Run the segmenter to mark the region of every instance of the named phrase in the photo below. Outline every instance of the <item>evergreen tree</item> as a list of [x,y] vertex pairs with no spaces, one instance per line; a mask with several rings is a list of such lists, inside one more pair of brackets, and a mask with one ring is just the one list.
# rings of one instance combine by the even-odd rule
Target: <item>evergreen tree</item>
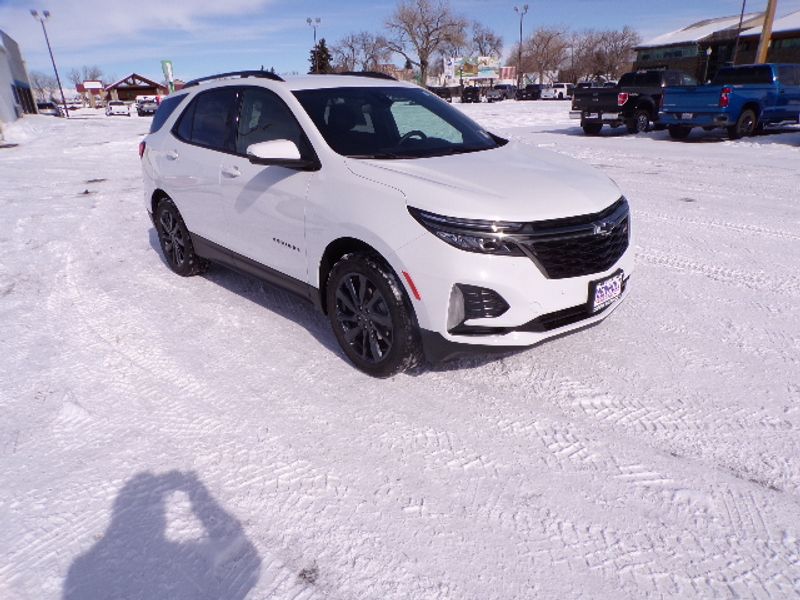
[[310,66],[309,73],[330,73],[334,72],[332,64],[332,56],[330,51],[327,46],[324,38],[321,38],[317,44],[317,45],[312,48],[309,59]]

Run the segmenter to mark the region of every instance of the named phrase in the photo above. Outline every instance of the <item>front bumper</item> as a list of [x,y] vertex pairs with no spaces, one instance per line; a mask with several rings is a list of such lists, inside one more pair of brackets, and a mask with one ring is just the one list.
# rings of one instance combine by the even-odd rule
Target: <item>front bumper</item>
[[[471,346],[521,347],[534,345],[547,339],[596,323],[608,317],[628,293],[628,279],[634,268],[632,242],[618,261],[607,270],[584,276],[556,279],[548,279],[531,259],[524,257],[495,256],[466,252],[450,246],[433,235],[424,235],[400,250],[398,256],[414,282],[421,300],[412,300],[420,329],[437,334],[445,341]],[[448,326],[451,293],[455,284],[476,286],[493,290],[505,300],[509,307],[501,316],[468,320],[464,323],[470,334],[449,333]],[[590,284],[614,273],[622,269],[626,285],[621,297],[606,309],[591,315],[588,309]]]

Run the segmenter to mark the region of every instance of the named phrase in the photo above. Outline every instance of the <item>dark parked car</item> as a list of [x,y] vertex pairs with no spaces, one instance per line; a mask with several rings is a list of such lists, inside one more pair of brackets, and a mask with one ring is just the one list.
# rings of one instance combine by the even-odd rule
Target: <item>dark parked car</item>
[[447,87],[442,87],[430,86],[426,89],[448,102],[452,102],[452,92],[451,88]]
[[63,108],[59,105],[53,102],[37,102],[37,112],[42,115],[49,115],[61,117],[65,115]]
[[516,93],[516,100],[537,100],[541,98],[542,88],[543,86],[540,84],[527,84],[524,88],[518,89]]
[[480,103],[482,100],[482,91],[480,87],[474,86],[469,87],[465,87],[462,91],[461,96],[461,103]]
[[487,91],[486,97],[488,102],[502,101],[502,100],[515,98],[517,87],[510,84],[497,84]]

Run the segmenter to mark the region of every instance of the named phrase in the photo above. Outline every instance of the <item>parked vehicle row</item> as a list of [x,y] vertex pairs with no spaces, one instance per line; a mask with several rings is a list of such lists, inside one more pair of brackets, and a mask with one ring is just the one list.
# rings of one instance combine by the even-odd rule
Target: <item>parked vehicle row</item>
[[726,129],[730,138],[734,139],[753,134],[768,126],[800,122],[800,64],[764,64],[731,66],[720,69],[710,84],[700,86],[693,77],[679,71],[659,70],[626,73],[614,88],[580,88],[575,91],[570,118],[580,119],[581,127],[587,135],[598,135],[604,125],[614,127],[625,126],[630,133],[667,128],[672,139],[685,139],[696,126],[708,131],[719,128]]

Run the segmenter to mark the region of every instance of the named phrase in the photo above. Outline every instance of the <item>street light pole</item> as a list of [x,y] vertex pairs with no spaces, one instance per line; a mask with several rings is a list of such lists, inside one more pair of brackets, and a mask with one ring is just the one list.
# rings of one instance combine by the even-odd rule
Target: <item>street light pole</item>
[[522,81],[522,54],[523,32],[523,21],[525,14],[527,14],[529,8],[529,4],[524,4],[521,8],[514,5],[514,11],[519,14],[520,19],[519,28],[518,66],[517,64],[518,70],[517,87],[520,88]]
[[69,113],[63,90],[51,47],[45,25],[45,21],[50,17],[50,12],[47,10],[42,11],[41,16],[37,10],[31,9],[30,12],[34,19],[40,22],[44,33],[45,38],[55,75],[59,88],[66,117],[69,118]]
[[315,74],[318,73],[318,63],[317,34],[317,28],[321,21],[321,18],[317,17],[313,19],[310,17],[306,19],[307,24],[313,28],[313,38],[314,42],[313,51],[313,70]]

